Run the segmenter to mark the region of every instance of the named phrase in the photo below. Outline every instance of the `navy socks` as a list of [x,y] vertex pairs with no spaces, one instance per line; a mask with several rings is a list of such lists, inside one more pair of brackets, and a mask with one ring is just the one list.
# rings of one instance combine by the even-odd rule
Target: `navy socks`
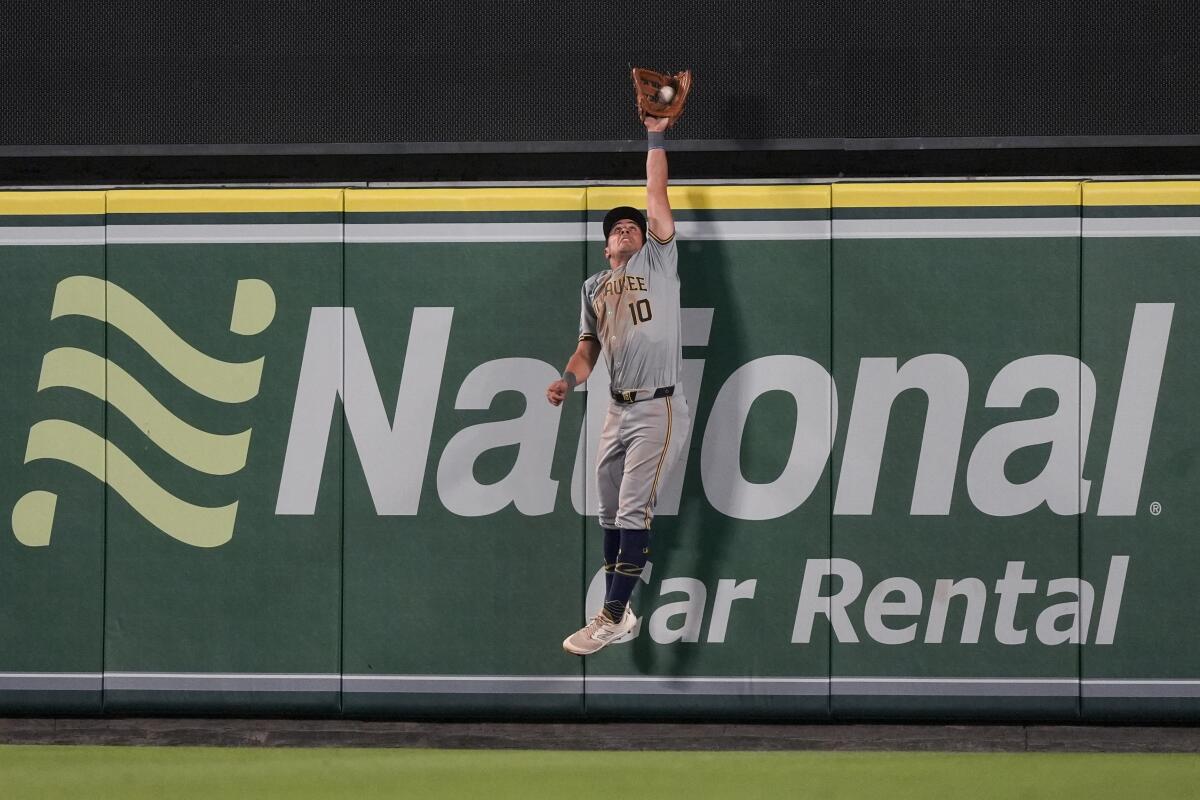
[[612,583],[620,546],[620,529],[605,528],[603,539],[603,567],[605,574],[605,593],[606,599],[611,589]]
[[[628,529],[620,531],[619,548],[615,566],[609,582],[604,605],[604,610],[607,616],[614,621],[620,621],[648,560],[650,531],[645,529]],[[610,538],[606,530],[605,546]]]

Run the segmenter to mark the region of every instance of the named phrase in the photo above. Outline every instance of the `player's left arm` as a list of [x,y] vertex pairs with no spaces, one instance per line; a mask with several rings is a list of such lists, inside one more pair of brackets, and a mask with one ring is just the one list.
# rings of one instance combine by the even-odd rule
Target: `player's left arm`
[[670,123],[670,119],[647,116],[644,121],[651,141],[647,156],[647,201],[648,227],[651,234],[661,242],[669,241],[674,236],[675,228],[667,192],[668,176],[667,157],[665,147],[653,147],[655,135],[662,137]]

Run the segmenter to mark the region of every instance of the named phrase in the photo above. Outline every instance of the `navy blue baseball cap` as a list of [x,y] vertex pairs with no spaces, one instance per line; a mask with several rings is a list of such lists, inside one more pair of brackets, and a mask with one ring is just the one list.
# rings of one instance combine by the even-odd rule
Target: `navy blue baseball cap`
[[603,222],[603,234],[606,241],[614,225],[622,219],[628,219],[634,221],[640,228],[644,241],[647,233],[647,225],[645,216],[641,211],[629,206],[615,207],[607,213]]

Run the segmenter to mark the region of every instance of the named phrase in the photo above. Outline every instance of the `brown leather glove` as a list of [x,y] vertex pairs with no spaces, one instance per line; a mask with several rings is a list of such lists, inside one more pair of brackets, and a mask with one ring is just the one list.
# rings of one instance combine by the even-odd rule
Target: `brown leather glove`
[[[647,69],[633,68],[631,74],[635,89],[639,117],[643,120],[648,116],[669,119],[672,126],[682,112],[692,85],[692,73],[687,70],[677,73],[673,76],[663,74]],[[659,94],[660,89],[668,85],[674,92],[674,96],[665,103]]]

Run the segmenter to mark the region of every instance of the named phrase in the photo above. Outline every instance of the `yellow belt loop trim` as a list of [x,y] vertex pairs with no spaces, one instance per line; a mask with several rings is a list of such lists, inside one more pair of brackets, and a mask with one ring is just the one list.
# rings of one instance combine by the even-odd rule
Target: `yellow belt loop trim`
[[656,497],[656,490],[660,475],[661,470],[669,447],[672,429],[672,416],[671,397],[668,396],[663,398],[667,408],[668,424],[666,436],[662,453],[657,466],[648,503],[644,510],[644,527],[649,530],[650,524],[650,507],[654,504]]

